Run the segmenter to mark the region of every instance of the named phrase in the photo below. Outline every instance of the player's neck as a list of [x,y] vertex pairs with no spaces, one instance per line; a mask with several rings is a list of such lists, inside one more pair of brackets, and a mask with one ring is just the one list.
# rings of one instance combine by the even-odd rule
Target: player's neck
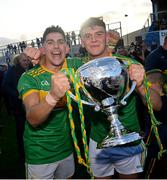
[[96,56],[89,54],[90,59],[95,59],[104,57],[111,56],[113,54],[109,52],[108,49],[104,49],[106,50],[102,53],[98,55],[94,55]]

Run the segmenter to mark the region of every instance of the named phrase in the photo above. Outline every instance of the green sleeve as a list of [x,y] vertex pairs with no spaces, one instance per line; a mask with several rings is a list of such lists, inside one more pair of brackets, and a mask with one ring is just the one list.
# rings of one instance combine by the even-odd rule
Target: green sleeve
[[33,78],[34,77],[29,75],[25,73],[20,77],[17,88],[19,93],[19,95],[21,98],[27,93],[33,90],[38,90],[37,83],[35,79]]

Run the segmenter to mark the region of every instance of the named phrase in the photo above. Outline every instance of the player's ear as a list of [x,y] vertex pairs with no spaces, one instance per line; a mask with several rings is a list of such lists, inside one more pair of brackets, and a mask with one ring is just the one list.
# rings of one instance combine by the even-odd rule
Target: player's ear
[[81,45],[84,49],[85,45],[84,42],[81,38]]

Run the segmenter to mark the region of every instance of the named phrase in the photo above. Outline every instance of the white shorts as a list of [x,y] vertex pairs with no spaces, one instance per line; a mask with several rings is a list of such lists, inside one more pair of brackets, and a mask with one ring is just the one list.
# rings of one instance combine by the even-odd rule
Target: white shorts
[[56,162],[54,163],[38,165],[26,164],[26,169],[27,173],[26,178],[29,179],[66,179],[70,177],[74,174],[75,167],[73,154],[71,154],[71,155],[64,159]]
[[[91,168],[92,168],[93,174],[96,177],[105,177],[114,175],[114,171],[115,169],[118,173],[127,175],[136,173],[143,172],[143,168],[141,160],[141,155],[143,153],[139,153],[125,158],[123,158],[120,160],[113,161],[112,156],[110,152],[108,152],[112,150],[110,149],[112,148],[96,149],[97,145],[97,143],[91,139],[90,138],[89,148],[89,152]],[[116,155],[119,156],[119,153]]]

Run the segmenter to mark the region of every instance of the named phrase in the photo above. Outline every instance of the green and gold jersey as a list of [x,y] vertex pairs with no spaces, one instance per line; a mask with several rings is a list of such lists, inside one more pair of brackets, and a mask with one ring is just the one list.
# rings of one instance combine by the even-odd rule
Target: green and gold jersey
[[[62,98],[62,99],[56,106],[50,114],[47,120],[42,124],[35,128],[30,125],[28,121],[25,123],[24,141],[26,160],[27,163],[32,164],[45,164],[55,162],[61,160],[65,158],[71,154],[73,150],[73,145],[71,136],[69,123],[68,116],[68,110],[66,106],[66,98]],[[27,72],[22,75],[19,81],[18,86],[18,90],[21,98],[23,99],[30,94],[34,92],[39,93],[40,100],[44,99],[51,87],[51,77],[53,73],[51,72],[43,66],[38,65],[33,68]],[[67,62],[63,66],[63,68],[69,67],[78,68],[82,61],[74,59],[70,59],[64,62]]]

